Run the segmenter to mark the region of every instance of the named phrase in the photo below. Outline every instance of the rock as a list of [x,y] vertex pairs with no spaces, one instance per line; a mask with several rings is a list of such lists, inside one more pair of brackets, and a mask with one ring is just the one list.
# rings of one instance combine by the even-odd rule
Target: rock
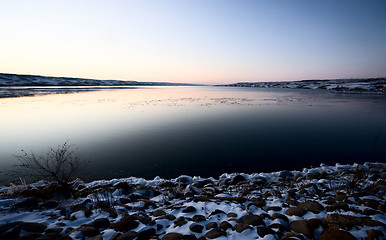
[[338,210],[342,210],[347,211],[349,210],[349,205],[346,203],[341,202],[339,203],[334,203],[327,207],[326,208],[327,211],[330,212]]
[[302,208],[308,211],[310,211],[316,214],[317,214],[324,210],[324,208],[320,203],[313,201],[307,201],[298,204],[298,207]]
[[46,233],[61,233],[63,230],[63,228],[61,228],[57,227],[59,228],[50,228],[45,230]]
[[260,237],[263,237],[269,234],[276,234],[274,233],[276,232],[271,229],[266,227],[257,227],[257,232]]
[[43,202],[40,206],[42,208],[48,208],[46,209],[56,208],[59,204],[60,203],[54,200],[50,200],[50,201]]
[[196,224],[191,224],[189,227],[189,228],[192,232],[201,233],[202,233],[203,227],[202,225]]
[[238,183],[246,181],[246,179],[241,175],[235,175],[237,176],[233,177],[229,184],[232,185],[236,185]]
[[281,207],[277,206],[271,206],[267,208],[266,211],[280,211],[283,209]]
[[214,228],[216,229],[213,229],[206,233],[205,236],[206,238],[213,239],[217,238],[221,236],[225,236],[228,234],[224,231],[219,229]]
[[348,232],[343,230],[333,229],[325,229],[321,234],[318,240],[356,240],[356,239],[352,234]]
[[220,223],[220,229],[224,230],[225,231],[230,228],[233,230],[233,226],[228,222],[226,221],[224,221]]
[[105,218],[97,218],[99,219],[95,219],[93,223],[93,226],[98,229],[101,228],[108,228],[110,226],[110,222],[109,219]]
[[43,235],[35,239],[38,240],[60,240],[58,239],[62,240],[63,238],[63,236],[61,234],[57,233],[48,233],[45,235]]
[[305,236],[309,238],[313,238],[313,230],[310,225],[306,220],[296,220],[291,222],[290,227],[295,232],[304,234]]
[[368,235],[366,238],[366,240],[380,240],[384,235],[381,230],[371,229],[366,231]]
[[151,238],[151,237],[156,235],[156,230],[154,228],[150,228],[140,232],[138,236],[137,240],[147,240]]
[[23,222],[21,225],[22,230],[26,231],[27,232],[35,232],[40,233],[44,232],[44,230],[48,227],[45,224],[32,222]]
[[155,217],[163,216],[166,215],[166,212],[162,210],[157,210],[155,211],[151,214]]
[[79,231],[85,236],[89,237],[93,237],[99,234],[100,233],[98,229],[97,229],[92,226],[88,225],[85,225],[81,226],[75,229],[75,231]]
[[29,233],[28,233],[18,238],[18,240],[34,240],[40,237],[41,235],[41,233],[33,232]]
[[15,207],[19,208],[23,208],[34,209],[38,208],[39,201],[37,200],[39,199],[33,198],[27,198],[27,199],[19,203],[15,204]]
[[167,233],[163,238],[162,236],[162,240],[182,240],[184,236],[185,235],[183,235],[179,233]]
[[189,206],[187,207],[181,212],[186,213],[191,213],[196,211],[196,208],[192,206]]
[[277,180],[280,181],[288,181],[293,180],[293,173],[289,171],[285,170],[280,172]]
[[170,214],[166,214],[166,215],[160,217],[157,219],[166,219],[172,221],[173,221],[177,218],[175,216]]
[[285,213],[290,216],[294,216],[293,215],[301,217],[302,216],[307,212],[305,209],[298,207],[291,207],[287,209]]
[[243,232],[245,229],[250,228],[248,224],[244,223],[237,223],[234,227],[235,230],[239,233]]
[[191,235],[185,235],[183,236],[183,240],[197,240],[197,237],[193,234],[189,234]]
[[193,183],[192,186],[196,187],[197,188],[201,188],[208,184],[210,184],[213,182],[209,179],[202,179],[204,180],[200,180]]
[[264,207],[266,205],[266,201],[265,200],[261,198],[256,198],[258,199],[254,199],[252,203],[256,206],[262,208],[260,207]]
[[301,234],[293,232],[287,232],[283,235],[285,236],[281,239],[284,240],[288,240],[299,239],[303,240],[304,238]]
[[349,230],[356,226],[360,226],[364,225],[369,226],[386,226],[383,223],[372,219],[368,217],[359,217],[347,215],[335,214],[330,214],[326,216],[325,223],[327,227],[333,229],[337,229],[341,228]]
[[125,233],[124,234],[119,236],[116,240],[132,240],[138,237],[140,235],[137,232],[133,231],[129,231]]
[[202,215],[194,215],[192,219],[193,219],[194,222],[197,222],[206,221],[206,218]]
[[217,228],[218,226],[217,222],[211,222],[209,223],[205,226],[206,231],[207,230],[214,228]]
[[101,236],[95,236],[88,239],[89,240],[103,240],[103,237]]
[[219,209],[216,209],[216,210],[212,212],[209,216],[209,217],[213,215],[222,214],[227,214],[225,212]]
[[110,224],[110,228],[112,228],[116,231],[118,231],[125,232],[133,229],[137,227],[138,227],[139,223],[136,221],[129,219],[122,219],[122,220],[118,222],[111,225]]
[[246,215],[244,216],[239,220],[243,223],[254,226],[263,225],[265,225],[264,221],[258,216],[256,215]]
[[318,228],[318,227],[323,225],[323,221],[322,223],[321,219],[315,218],[311,219],[309,219],[307,220],[310,225],[310,227],[314,230]]
[[268,227],[272,229],[272,228],[279,229],[279,231],[283,232],[287,232],[291,230],[287,227],[279,223],[272,223],[272,224],[268,226]]
[[366,208],[363,210],[363,214],[368,216],[371,215],[384,214],[380,211],[378,211],[370,208]]
[[271,217],[273,220],[278,218],[283,220],[288,223],[289,221],[288,217],[282,214],[278,213],[273,213]]
[[175,222],[174,220],[174,224],[177,226],[182,226],[186,224],[187,222],[185,218],[186,217],[181,216],[177,218]]
[[237,214],[233,212],[229,212],[227,215],[228,218],[233,218],[237,217]]
[[[22,222],[18,221],[16,222],[12,222],[1,225],[0,226],[0,236],[3,236],[3,234],[9,233],[13,231],[17,231],[18,232],[17,235],[20,233],[21,229],[20,225],[21,225]],[[6,237],[3,237],[0,239],[4,238]]]

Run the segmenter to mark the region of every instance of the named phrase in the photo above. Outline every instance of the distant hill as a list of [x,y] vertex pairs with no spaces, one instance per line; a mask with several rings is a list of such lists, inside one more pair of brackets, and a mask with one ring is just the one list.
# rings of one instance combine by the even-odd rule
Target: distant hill
[[193,84],[174,83],[156,82],[144,82],[132,81],[110,80],[100,80],[79,78],[61,77],[51,77],[35,75],[22,75],[16,74],[0,73],[0,86],[188,86]]
[[386,93],[386,78],[368,78],[366,79],[344,79],[322,80],[307,80],[295,81],[273,82],[243,82],[231,84],[221,85],[216,86],[242,87],[268,88],[279,88],[302,89],[327,89],[342,92],[367,92],[382,93]]

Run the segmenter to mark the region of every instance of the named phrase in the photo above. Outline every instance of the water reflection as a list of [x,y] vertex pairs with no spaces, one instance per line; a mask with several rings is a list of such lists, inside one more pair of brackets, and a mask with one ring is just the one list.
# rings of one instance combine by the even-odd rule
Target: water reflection
[[[173,177],[183,174],[207,176],[215,176],[225,172],[245,172],[268,171],[283,169],[297,169],[319,164],[323,162],[327,164],[370,161],[375,135],[385,127],[386,111],[386,96],[356,95],[345,95],[316,90],[254,89],[210,87],[139,87],[134,89],[98,89],[98,91],[81,91],[76,94],[56,95],[0,99],[0,168],[5,169],[15,162],[11,155],[20,153],[21,149],[45,152],[48,146],[62,145],[67,139],[78,147],[81,156],[92,162],[88,175],[94,178],[106,178],[134,176],[152,178],[158,175],[164,177]],[[386,132],[379,135],[372,160],[384,161],[386,154]]]

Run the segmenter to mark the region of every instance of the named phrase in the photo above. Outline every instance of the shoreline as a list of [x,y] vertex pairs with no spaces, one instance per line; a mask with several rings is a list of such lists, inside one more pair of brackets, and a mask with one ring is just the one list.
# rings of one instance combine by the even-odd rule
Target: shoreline
[[76,199],[66,199],[49,190],[49,183],[42,181],[24,186],[0,187],[0,238],[5,239],[11,235],[23,238],[34,237],[44,239],[112,239],[116,240],[129,239],[234,239],[332,239],[337,236],[353,239],[365,238],[376,239],[386,236],[386,205],[385,201],[386,193],[386,163],[369,163],[360,164],[327,166],[322,163],[320,167],[303,169],[299,171],[283,171],[268,173],[245,174],[241,173],[222,174],[218,179],[184,176],[168,180],[157,177],[152,180],[132,177],[108,180],[99,180],[85,183],[78,179],[71,183],[76,191]]

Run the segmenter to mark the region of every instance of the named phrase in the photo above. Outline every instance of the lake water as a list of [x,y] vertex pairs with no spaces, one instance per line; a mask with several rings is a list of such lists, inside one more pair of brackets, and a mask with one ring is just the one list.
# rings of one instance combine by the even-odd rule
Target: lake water
[[211,87],[204,87],[148,87],[107,89],[99,88],[64,94],[54,94],[38,96],[0,99],[0,174],[3,179],[16,160],[13,156],[21,154],[22,149],[39,154],[68,140],[78,151],[81,158],[91,161],[86,170],[88,180],[94,179],[136,176],[151,179],[157,176],[168,178],[184,174],[216,177],[225,172],[253,172],[301,169],[305,167],[316,166],[322,163],[328,164],[373,161],[385,162],[386,156],[386,95],[363,95],[331,93],[325,90],[301,90]]

